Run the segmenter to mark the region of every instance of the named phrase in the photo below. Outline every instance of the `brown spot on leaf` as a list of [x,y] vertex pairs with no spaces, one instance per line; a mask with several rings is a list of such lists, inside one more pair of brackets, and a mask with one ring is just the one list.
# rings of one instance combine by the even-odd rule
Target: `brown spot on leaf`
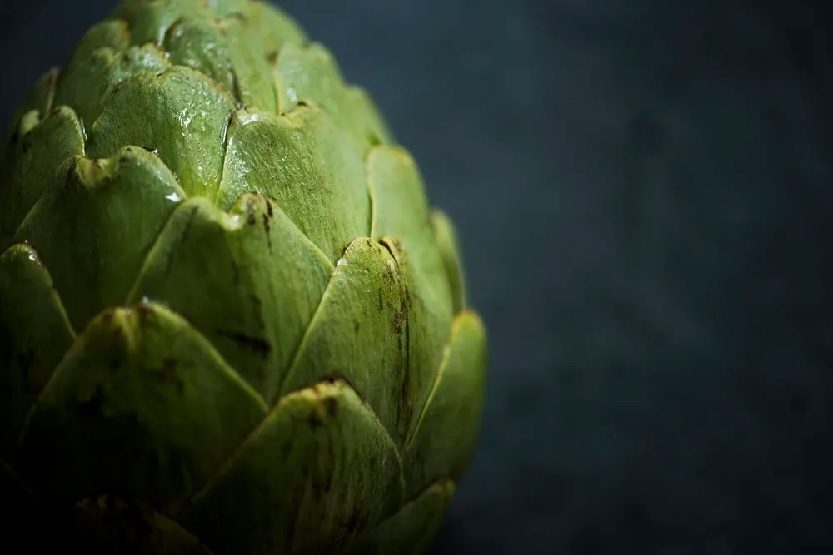
[[102,314],[101,318],[102,322],[106,325],[108,325],[113,322],[112,321],[114,316],[114,310],[112,309],[106,309]]
[[248,335],[244,333],[227,330],[218,329],[214,331],[219,335],[235,342],[242,346],[252,350],[264,358],[268,356],[272,349],[271,344],[266,340]]
[[368,515],[357,506],[353,510],[347,522],[346,528],[350,534],[354,534],[363,530],[366,526],[369,520]]
[[77,407],[78,413],[82,416],[88,416],[92,417],[101,414],[104,394],[101,384],[97,384],[94,391],[90,392],[87,396],[83,396],[78,399]]
[[152,311],[150,305],[146,303],[142,302],[137,305],[137,311],[140,321],[144,323],[151,317]]
[[394,312],[392,319],[392,326],[394,331],[397,335],[401,335],[404,329],[405,324],[407,316],[398,310]]
[[70,182],[74,175],[77,167],[76,164],[70,164],[67,168],[65,173],[64,180],[66,182]]
[[255,210],[256,210],[255,201],[251,197],[246,200],[246,207],[247,221],[246,219],[248,225],[254,225],[256,221]]
[[176,359],[170,358],[164,358],[160,371],[156,373],[157,380],[161,384],[169,384],[174,386],[180,396],[184,393],[184,383],[177,370],[179,363]]
[[403,287],[399,309],[394,312],[392,325],[395,332],[398,335],[402,334],[403,330],[406,328],[411,307],[411,300],[407,288]]
[[316,411],[312,411],[308,416],[307,421],[309,426],[313,429],[317,429],[323,426],[323,420],[320,415]]
[[268,249],[271,254],[272,251],[272,240],[270,232],[270,217],[266,214],[262,214],[262,221],[267,240]]
[[338,400],[334,397],[326,397],[324,400],[324,405],[327,412],[330,416],[334,416],[337,411],[338,407]]

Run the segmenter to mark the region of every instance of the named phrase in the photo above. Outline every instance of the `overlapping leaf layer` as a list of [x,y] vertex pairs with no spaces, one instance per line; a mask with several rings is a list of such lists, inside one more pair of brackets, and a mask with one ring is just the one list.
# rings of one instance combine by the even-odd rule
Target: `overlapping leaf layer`
[[310,42],[289,18],[265,3],[246,0],[129,0],[84,36],[65,70],[51,70],[38,82],[7,135],[0,175],[0,488],[7,506],[58,514],[80,538],[110,552],[243,554],[248,553],[420,553],[427,547],[474,447],[483,391],[485,350],[483,326],[466,304],[453,227],[443,215],[429,210],[416,166],[406,151],[395,145],[367,94],[345,83],[327,49]]

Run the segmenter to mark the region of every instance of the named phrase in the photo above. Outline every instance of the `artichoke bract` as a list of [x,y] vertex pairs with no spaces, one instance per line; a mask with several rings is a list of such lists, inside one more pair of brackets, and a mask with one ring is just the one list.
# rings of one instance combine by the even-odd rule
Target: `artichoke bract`
[[345,83],[327,49],[308,40],[291,19],[265,2],[242,0],[128,0],[84,35],[65,69],[48,71],[37,83],[8,131],[0,172],[0,495],[12,515],[3,525],[93,553],[309,554],[424,553],[442,520],[454,488],[473,451],[482,404],[486,350],[482,322],[468,309],[454,228],[443,214],[428,207],[418,169],[407,151],[397,145],[365,91]]

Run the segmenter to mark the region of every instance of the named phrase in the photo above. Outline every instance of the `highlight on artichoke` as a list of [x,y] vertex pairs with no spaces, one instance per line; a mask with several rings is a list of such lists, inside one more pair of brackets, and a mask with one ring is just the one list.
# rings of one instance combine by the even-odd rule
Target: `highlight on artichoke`
[[31,553],[48,543],[86,553],[245,554],[423,554],[442,521],[458,479],[469,461],[478,431],[484,385],[485,329],[467,303],[454,230],[446,216],[428,207],[418,170],[408,152],[397,145],[365,92],[345,83],[327,49],[307,39],[291,19],[267,3],[247,0],[127,0],[85,34],[65,68],[48,71],[36,84],[5,137],[0,170],[0,490],[3,512],[0,552],[23,540]]

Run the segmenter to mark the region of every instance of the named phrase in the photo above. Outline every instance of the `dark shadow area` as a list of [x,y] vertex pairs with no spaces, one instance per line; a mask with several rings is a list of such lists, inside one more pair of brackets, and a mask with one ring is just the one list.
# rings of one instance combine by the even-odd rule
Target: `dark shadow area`
[[[472,304],[483,313],[490,333],[491,359],[489,393],[481,445],[433,554],[629,554],[652,555],[833,553],[833,118],[833,18],[827,2],[605,0],[397,1],[316,2],[293,0],[281,4],[334,53],[348,79],[371,90],[400,142],[412,150],[422,169],[432,202],[456,220],[464,247]],[[63,64],[86,27],[106,15],[110,1],[0,0],[0,114],[6,122],[32,82],[50,65]]]

